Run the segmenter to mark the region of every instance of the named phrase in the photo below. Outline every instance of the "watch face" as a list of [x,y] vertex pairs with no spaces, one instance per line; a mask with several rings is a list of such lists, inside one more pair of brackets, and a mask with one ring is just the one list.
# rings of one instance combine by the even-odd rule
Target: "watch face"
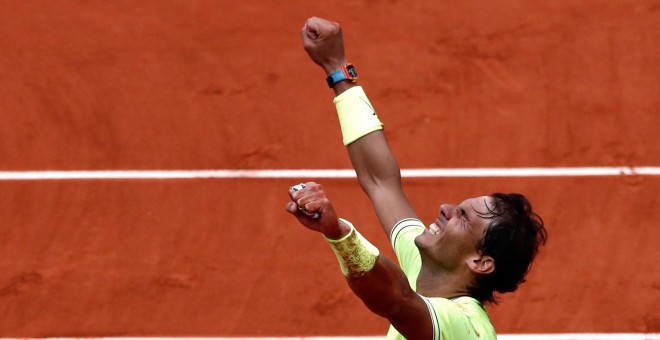
[[347,69],[347,73],[352,77],[358,77],[357,72],[354,66],[353,65],[349,65],[345,68]]

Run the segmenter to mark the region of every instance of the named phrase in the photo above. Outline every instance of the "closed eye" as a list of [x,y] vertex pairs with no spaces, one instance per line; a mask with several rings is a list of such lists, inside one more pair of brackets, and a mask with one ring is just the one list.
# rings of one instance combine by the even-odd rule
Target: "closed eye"
[[470,226],[470,222],[467,216],[467,214],[464,208],[460,207],[459,208],[460,216],[461,220],[464,225],[469,227]]

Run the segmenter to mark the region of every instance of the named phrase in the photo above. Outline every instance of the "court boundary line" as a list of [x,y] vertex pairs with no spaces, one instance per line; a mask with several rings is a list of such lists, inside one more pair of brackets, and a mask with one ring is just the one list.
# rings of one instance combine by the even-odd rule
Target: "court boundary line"
[[[219,169],[215,170],[48,170],[0,171],[0,181],[41,180],[70,180],[145,179],[221,179],[254,178],[270,179],[281,178],[356,178],[355,171],[351,169]],[[429,168],[401,169],[402,178],[479,177],[569,177],[592,176],[660,176],[660,167],[646,166],[617,166],[615,167],[535,167],[513,168]]]

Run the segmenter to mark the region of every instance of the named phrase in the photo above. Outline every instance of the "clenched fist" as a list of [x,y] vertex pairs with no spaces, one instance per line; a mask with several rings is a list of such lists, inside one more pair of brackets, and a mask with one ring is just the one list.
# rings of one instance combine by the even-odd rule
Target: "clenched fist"
[[329,21],[318,17],[312,17],[306,21],[301,31],[303,46],[305,50],[313,61],[324,69],[327,75],[333,72],[348,62],[345,55],[343,36],[341,28],[338,23]]
[[[322,186],[314,182],[304,183],[304,187],[296,191],[292,186],[289,190],[289,195],[291,200],[286,206],[286,210],[297,218],[300,223],[309,229],[319,232],[332,239],[338,239],[350,231],[350,227],[339,221],[335,211]],[[318,218],[313,215],[318,213]]]

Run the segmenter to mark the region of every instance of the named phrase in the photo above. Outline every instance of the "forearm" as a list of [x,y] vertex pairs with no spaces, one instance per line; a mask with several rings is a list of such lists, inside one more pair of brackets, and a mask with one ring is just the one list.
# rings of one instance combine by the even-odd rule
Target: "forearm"
[[417,217],[402,189],[400,168],[388,144],[382,129],[382,125],[362,88],[349,88],[334,100],[342,131],[343,141],[346,146],[361,187],[368,195],[374,207],[385,232],[389,234],[393,225],[402,218]]
[[343,38],[339,24],[318,18],[310,18],[306,22],[301,32],[304,48],[312,60],[324,70],[326,77],[330,76],[329,82],[335,95],[335,103],[342,131],[342,136],[362,188],[369,196],[385,231],[388,233],[399,219],[416,216],[402,190],[400,170],[382,131],[383,126],[368,98],[358,83],[355,68],[348,64],[343,45]]
[[[355,89],[359,84],[355,70],[348,62],[344,48],[343,35],[339,24],[334,22],[318,18],[311,18],[306,21],[301,33],[304,48],[314,62],[322,68],[326,76],[330,78],[329,83],[335,95],[335,103],[338,113],[345,145],[349,146],[349,153],[364,189],[369,190],[377,185],[385,183],[398,185],[400,176],[398,166],[391,152],[383,134],[374,132],[382,129],[382,125],[366,95],[361,88]],[[370,141],[364,142],[364,136],[370,134],[375,135],[370,137]]]
[[349,286],[356,296],[358,296],[369,309],[380,316],[391,319],[401,310],[402,305],[411,304],[416,294],[410,287],[404,274],[392,261],[385,257],[380,256],[374,267],[368,274],[361,277],[353,278],[346,278]]
[[407,294],[414,293],[410,287],[401,269],[388,259],[380,254],[379,250],[358,232],[349,221],[339,219],[340,223],[347,231],[338,239],[329,238],[326,234],[326,238],[337,258],[342,272],[347,279],[351,288],[357,296],[361,298],[368,307],[379,315],[386,317],[391,314],[390,308],[399,304],[404,301]]
[[400,169],[390,149],[382,130],[382,124],[379,119],[365,92],[360,88],[352,90],[348,93],[344,93],[359,84],[343,81],[332,86],[336,96],[334,101],[342,130],[343,141],[346,146],[354,168],[364,190],[369,192],[379,185],[398,185],[400,181]]
[[364,191],[371,196],[375,194],[380,188],[388,187],[392,189],[400,189],[401,185],[401,176],[399,166],[390,148],[382,131],[374,131],[348,145],[347,150],[354,169],[355,169],[359,182]]
[[[334,92],[336,98],[336,96],[338,96],[347,90],[355,86],[359,86],[358,82],[357,81],[354,83],[346,81],[342,81],[344,82],[339,82],[335,84],[332,88]],[[332,73],[330,72],[325,72],[328,73]]]
[[376,248],[357,232],[350,222],[346,221],[351,231],[342,240],[328,240],[339,261],[344,275],[351,289],[371,311],[387,319],[403,334],[409,338],[430,338],[430,333],[432,329],[427,308],[420,296],[416,294],[410,286],[407,278],[401,269],[393,262],[380,254]]

